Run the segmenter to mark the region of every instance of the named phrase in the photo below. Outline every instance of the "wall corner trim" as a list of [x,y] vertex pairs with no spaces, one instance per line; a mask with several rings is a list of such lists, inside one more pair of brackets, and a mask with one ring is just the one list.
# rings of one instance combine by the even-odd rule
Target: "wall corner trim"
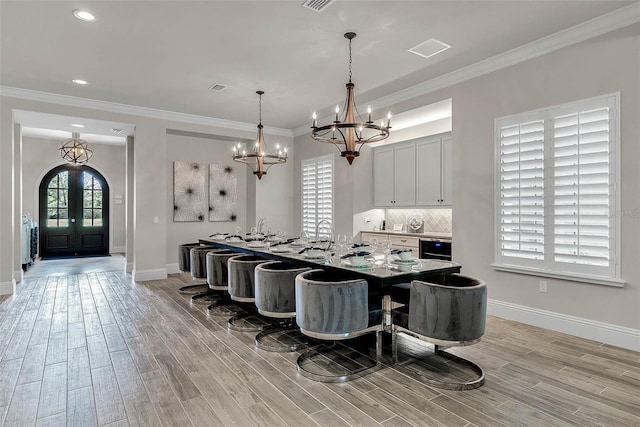
[[156,280],[162,280],[167,279],[167,268],[159,268],[157,269],[138,270],[134,269],[132,272],[132,282],[138,282]]
[[488,314],[507,319],[564,333],[640,352],[640,330],[568,315],[501,301],[488,299]]
[[22,269],[14,271],[13,276],[16,283],[18,283],[22,282],[24,277],[24,273]]
[[125,272],[128,273],[132,273],[133,271],[133,263],[131,262],[127,263],[126,262],[125,268]]
[[167,264],[166,266],[167,274],[175,274],[182,273],[180,272],[178,263],[173,263],[171,264]]
[[0,295],[10,295],[15,293],[16,287],[16,283],[15,279],[13,279],[9,281],[0,282]]

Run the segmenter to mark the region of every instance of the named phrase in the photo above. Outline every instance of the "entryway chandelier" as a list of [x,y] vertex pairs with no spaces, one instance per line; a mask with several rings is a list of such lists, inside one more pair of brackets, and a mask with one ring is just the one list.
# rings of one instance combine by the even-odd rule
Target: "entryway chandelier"
[[80,138],[79,133],[73,131],[72,138],[63,141],[59,149],[61,157],[67,162],[79,165],[86,164],[92,156],[93,152],[88,146],[88,143]]
[[[318,127],[316,112],[313,113],[312,131],[311,135],[314,140],[334,144],[341,152],[341,156],[346,158],[350,165],[359,154],[359,150],[364,144],[381,141],[389,137],[391,113],[387,114],[387,122],[382,121],[378,126],[371,119],[371,108],[368,108],[368,121],[363,120],[357,110],[354,97],[354,83],[352,83],[352,39],[356,37],[356,33],[348,32],[343,35],[349,40],[349,80],[346,86],[347,91],[344,108],[344,115],[340,119],[340,108],[336,105],[335,114],[335,120],[330,124]],[[356,122],[356,113],[359,118]]]
[[277,154],[272,154],[268,149],[264,141],[263,134],[263,126],[261,120],[262,103],[261,101],[264,91],[259,90],[255,92],[259,95],[259,113],[258,136],[252,151],[248,153],[241,143],[234,147],[232,159],[237,162],[244,163],[252,167],[254,175],[257,175],[258,179],[267,174],[267,170],[273,165],[286,163],[287,159],[287,147],[281,148],[279,143],[275,146]]

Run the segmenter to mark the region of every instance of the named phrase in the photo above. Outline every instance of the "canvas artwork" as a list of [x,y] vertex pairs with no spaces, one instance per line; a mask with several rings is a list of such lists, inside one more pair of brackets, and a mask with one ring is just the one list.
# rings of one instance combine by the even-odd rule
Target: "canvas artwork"
[[178,161],[174,161],[174,222],[197,222],[204,221],[206,209],[206,194],[205,190],[206,176],[206,166],[199,163]]
[[217,164],[209,164],[209,221],[235,221],[237,217],[237,178],[233,166]]

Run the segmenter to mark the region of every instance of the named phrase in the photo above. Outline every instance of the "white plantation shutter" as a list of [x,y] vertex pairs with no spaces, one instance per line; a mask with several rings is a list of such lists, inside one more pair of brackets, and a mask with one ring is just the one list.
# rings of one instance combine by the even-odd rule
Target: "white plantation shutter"
[[[316,238],[315,234],[316,224],[322,220],[327,220],[333,224],[333,156],[329,155],[302,161],[302,224],[303,232],[307,233],[310,237]],[[320,234],[328,233],[329,227],[321,226]]]
[[497,214],[496,261],[499,266],[520,266],[530,271],[535,270],[570,275],[617,278],[616,211],[617,206],[616,181],[616,117],[617,94],[573,103],[540,111],[520,114],[496,120],[496,147],[497,151],[496,190]]
[[611,118],[612,109],[606,104],[597,108],[591,108],[567,114],[557,115],[552,118],[554,141],[554,190],[553,194],[554,206],[554,241],[553,248],[555,264],[565,264],[555,267],[566,271],[589,272],[593,274],[607,272],[613,264],[614,259],[612,230],[614,226],[612,212],[615,208],[613,193],[612,157]]
[[500,228],[499,241],[501,256],[505,258],[518,258],[527,265],[536,265],[544,259],[544,246],[545,242],[544,221],[544,120],[537,120],[516,125],[506,124],[499,129],[500,150],[499,159],[500,164],[499,213]]

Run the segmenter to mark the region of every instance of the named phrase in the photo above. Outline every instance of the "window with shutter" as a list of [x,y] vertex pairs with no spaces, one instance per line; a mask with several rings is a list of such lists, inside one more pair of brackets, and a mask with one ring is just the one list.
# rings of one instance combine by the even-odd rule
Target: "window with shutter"
[[[316,225],[322,220],[326,220],[333,224],[333,155],[329,155],[305,160],[302,163],[302,231],[315,240]],[[321,225],[320,234],[328,234],[330,230],[329,225],[325,226]]]
[[618,198],[615,184],[617,175],[617,113],[619,95],[615,94],[502,118],[496,120],[496,226],[496,267],[570,278],[596,283],[612,281],[606,284],[620,284],[617,262]]

